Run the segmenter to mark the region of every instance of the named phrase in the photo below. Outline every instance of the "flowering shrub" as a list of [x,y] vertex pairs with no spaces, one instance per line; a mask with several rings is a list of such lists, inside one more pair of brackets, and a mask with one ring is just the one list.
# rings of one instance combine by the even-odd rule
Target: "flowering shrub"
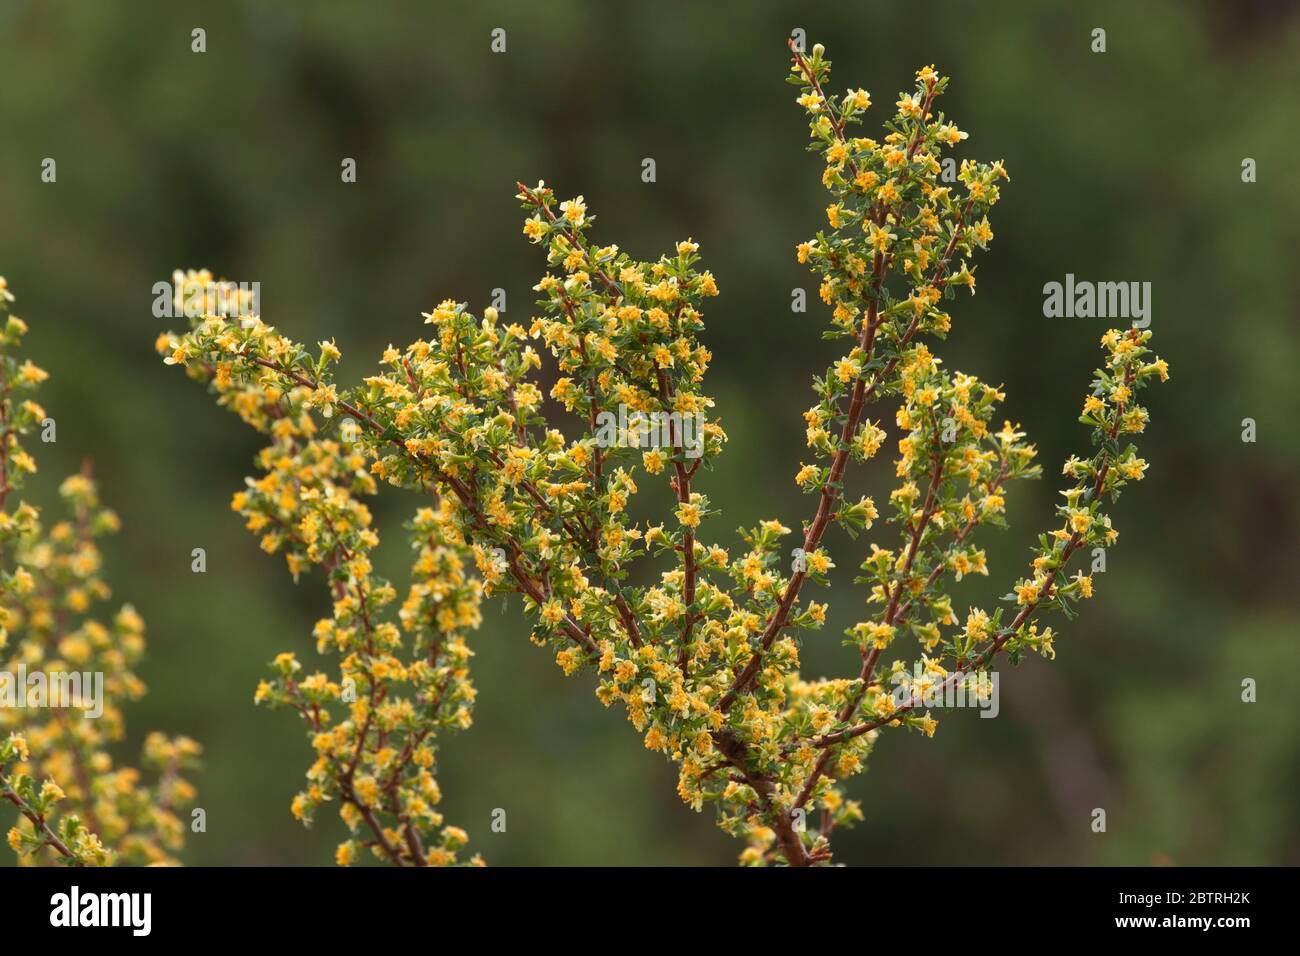
[[[165,334],[160,341],[172,363],[185,362],[193,376],[209,382],[222,403],[271,439],[256,461],[263,477],[250,480],[231,502],[268,553],[282,552],[294,581],[313,566],[326,572],[333,614],[319,621],[314,632],[319,652],[340,655],[337,679],[318,671],[304,677],[295,655],[283,653],[274,660],[274,678],[258,685],[255,701],[296,710],[305,722],[317,757],[307,774],[308,786],[292,800],[292,814],[308,826],[322,803],[337,800],[343,821],[356,836],[337,847],[336,862],[347,866],[362,847],[398,866],[453,864],[468,838],[462,828],[446,825],[436,807],[442,797],[433,771],[438,731],[469,727],[475,691],[468,677],[469,650],[463,634],[479,625],[483,582],[467,573],[465,544],[447,501],[418,510],[408,527],[415,558],[407,598],[398,606],[396,588],[375,574],[368,557],[380,541],[362,497],[376,493],[376,480],[366,469],[369,447],[355,441],[360,422],[375,434],[380,427],[367,400],[355,406],[324,382],[339,353],[332,343],[322,343],[318,360],[253,317],[233,323],[214,317],[201,320],[183,342]],[[191,315],[217,309],[238,315],[250,301],[235,294],[223,300],[224,287],[205,272],[176,275],[178,304]],[[317,418],[336,419],[339,409],[351,416],[340,439],[319,437]]]
[[[591,239],[593,219],[582,197],[560,202],[546,185],[519,186],[526,236],[545,250],[549,270],[538,284],[540,314],[526,328],[447,299],[425,316],[429,337],[384,353],[378,373],[347,390],[334,383],[337,347],[323,341],[314,354],[253,317],[220,310],[194,318],[188,332],[162,335],[158,349],[274,441],[257,464],[266,473],[233,501],[268,551],[282,551],[294,576],[312,564],[326,568],[336,600],[334,617],[317,626],[320,648],[342,654],[341,677],[354,679],[358,695],[338,724],[329,717],[341,684],[319,673],[301,681],[295,660],[283,656],[258,698],[293,707],[309,722],[318,756],[294,812],[307,818],[325,800],[338,798],[349,826],[370,825],[369,847],[396,863],[449,862],[463,837],[444,828],[435,854],[420,841],[440,824],[430,766],[434,731],[468,722],[463,631],[477,625],[479,593],[518,592],[532,623],[532,642],[550,649],[565,673],[592,673],[600,702],[621,704],[646,745],[679,763],[678,795],[694,809],[714,803],[721,828],[747,841],[742,862],[804,865],[829,861],[831,832],[863,816],[842,783],[862,770],[880,731],[903,726],[932,736],[937,724],[922,702],[937,688],[989,692],[973,678],[998,654],[1053,653],[1054,633],[1034,618],[1091,596],[1092,578],[1066,568],[1077,551],[1114,544],[1117,534],[1101,507],[1147,467],[1126,439],[1147,424],[1136,392],[1168,368],[1150,355],[1146,330],[1111,330],[1081,420],[1093,430],[1094,451],[1065,463],[1065,502],[1004,609],[956,611],[947,581],[989,572],[974,532],[1001,524],[1010,484],[1039,474],[1034,448],[1009,421],[994,431],[1002,391],[968,374],[947,371],[921,338],[942,339],[952,326],[946,303],[976,282],[969,260],[993,238],[988,218],[1007,174],[1001,163],[962,162],[958,186],[941,183],[940,153],[967,136],[933,107],[948,79],[922,68],[879,141],[849,134],[872,101],[863,89],[832,98],[824,90],[831,67],[819,46],[794,54],[792,75],[829,191],[828,230],[797,246],[832,314],[828,337],[847,340],[847,353],[814,380],[815,402],[805,413],[809,462],[801,462],[794,481],[815,503],[787,574],[788,527],[770,519],[746,531],[732,551],[701,536],[718,510],[697,482],[727,441],[702,382],[712,356],[702,341],[704,302],[719,292],[691,239],[650,262]],[[873,544],[861,565],[871,615],[847,630],[861,667],[847,678],[808,680],[799,675],[800,632],[822,627],[827,605],[800,598],[808,579],[824,585],[834,562],[823,537],[833,523],[853,536],[872,527],[883,511],[898,540],[892,548]],[[399,627],[376,622],[394,592],[372,576],[365,554],[377,542],[356,495],[373,493],[376,478],[434,499],[411,524],[419,557],[410,596],[397,616],[412,639],[404,657]],[[890,434],[867,410],[882,400],[896,401],[898,487],[883,504],[844,496],[847,467],[876,456]],[[578,423],[569,436],[546,421],[535,373],[543,361],[529,342],[539,342],[557,363],[551,394]],[[671,520],[633,522],[627,509],[640,484],[662,482],[671,498]],[[657,561],[659,579],[648,587],[627,583],[633,565]],[[212,276],[189,272],[182,283],[211,299]],[[648,449],[639,424],[647,418],[668,423]],[[316,438],[319,428],[342,421],[338,439]],[[693,444],[685,422],[702,422]]]
[[[195,767],[200,748],[192,739],[152,733],[145,740],[143,760],[157,775],[150,785],[136,767],[115,766],[108,747],[125,735],[120,703],[140,698],[146,689],[134,671],[145,649],[143,619],[126,604],[106,623],[93,613],[94,606],[110,598],[95,539],[118,530],[118,516],[102,506],[88,467],[64,480],[59,489],[68,516],[46,529],[36,506],[10,498],[38,468],[21,437],[52,426],[43,408],[29,397],[48,373],[16,354],[28,326],[19,318],[9,314],[0,336],[0,546],[4,570],[0,574],[0,682],[0,797],[18,807],[19,822],[8,831],[8,842],[23,864],[58,862],[75,865],[165,863],[183,846],[185,827],[175,813],[194,799],[194,788],[180,774]],[[8,313],[13,297],[0,277],[0,314]]]

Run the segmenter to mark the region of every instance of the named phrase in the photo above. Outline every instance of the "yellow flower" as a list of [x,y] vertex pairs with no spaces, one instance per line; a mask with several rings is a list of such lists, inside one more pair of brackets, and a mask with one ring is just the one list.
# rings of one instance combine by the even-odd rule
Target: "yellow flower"
[[865,191],[873,189],[879,183],[879,176],[873,171],[864,169],[859,171],[855,177],[854,182],[857,187]]
[[30,760],[30,754],[27,742],[24,736],[11,733],[9,738],[9,742],[12,746],[19,759],[24,762]]
[[28,572],[26,568],[19,566],[14,572],[12,578],[12,585],[16,593],[20,595],[28,595],[34,590],[35,584],[33,576]]
[[1124,477],[1133,480],[1141,480],[1148,466],[1147,462],[1141,458],[1136,458],[1121,465],[1119,470]]
[[868,238],[875,251],[882,253],[888,251],[891,243],[897,238],[895,234],[887,229],[878,226],[873,222],[868,223]]
[[18,370],[18,376],[19,380],[27,384],[38,384],[48,379],[48,373],[33,364],[28,360],[21,365]]
[[563,201],[559,206],[566,220],[574,225],[581,226],[585,220],[586,207],[583,196],[579,195],[576,199]]
[[802,95],[796,99],[797,103],[805,108],[809,112],[815,114],[821,110],[824,101],[818,93],[814,92],[809,92]]
[[622,660],[616,666],[614,672],[615,680],[621,683],[626,683],[632,680],[636,676],[637,670],[635,663],[629,660]]
[[57,801],[65,798],[65,792],[52,780],[47,779],[42,785],[40,793],[40,798],[44,801]]
[[920,116],[921,110],[921,105],[920,100],[915,94],[903,94],[899,99],[896,104],[901,114],[906,117],[916,116]]
[[972,608],[968,614],[964,632],[967,637],[975,641],[984,640],[988,635],[991,622],[986,612],[978,608]]
[[575,646],[558,651],[556,655],[556,661],[566,675],[569,676],[576,672],[581,666],[583,660],[579,651]]
[[884,430],[873,423],[867,422],[863,427],[858,437],[859,449],[864,458],[870,458],[876,454],[887,436]]
[[362,775],[353,782],[353,790],[359,802],[366,806],[373,807],[377,805],[380,793],[379,784],[375,777],[371,775]]

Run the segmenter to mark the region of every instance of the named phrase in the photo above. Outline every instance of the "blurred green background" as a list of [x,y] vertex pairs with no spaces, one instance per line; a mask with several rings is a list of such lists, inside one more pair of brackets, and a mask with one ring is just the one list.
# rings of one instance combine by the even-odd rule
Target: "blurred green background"
[[[1048,477],[1011,495],[1011,531],[986,535],[992,577],[962,584],[957,599],[989,607],[1023,566],[1032,537],[1051,521],[1061,459],[1088,446],[1077,417],[1106,321],[1042,317],[1042,284],[1065,278],[1152,282],[1154,344],[1174,369],[1171,384],[1149,392],[1153,424],[1141,440],[1150,475],[1113,509],[1122,537],[1082,619],[1057,622],[1059,659],[1003,671],[1001,718],[950,715],[934,740],[888,733],[851,794],[862,799],[868,822],[836,839],[836,860],[853,863],[1300,863],[1300,680],[1297,599],[1298,323],[1300,10],[1295,2],[1176,2],[845,4],[840,11],[767,3],[94,3],[0,2],[0,264],[31,327],[29,353],[54,376],[40,397],[59,425],[30,496],[48,505],[55,480],[88,455],[126,528],[108,547],[109,580],[149,621],[148,696],[129,711],[128,761],[148,728],[190,734],[207,748],[198,784],[209,832],[192,836],[184,858],[194,864],[326,864],[341,827],[327,815],[307,832],[287,812],[310,755],[296,719],[253,708],[252,689],[278,650],[315,658],[309,627],[327,606],[319,578],[295,586],[227,508],[259,445],[259,438],[153,353],[152,284],[185,265],[260,284],[265,318],[300,340],[338,339],[346,382],[368,375],[383,347],[422,335],[420,312],[447,295],[481,308],[494,287],[507,290],[507,319],[525,322],[543,262],[521,235],[513,182],[546,179],[562,196],[583,193],[599,218],[594,235],[647,258],[690,234],[723,288],[707,316],[711,389],[732,444],[702,486],[725,511],[708,535],[730,547],[733,528],[772,516],[797,529],[811,505],[793,489],[811,377],[839,353],[819,337],[827,319],[792,248],[824,223],[819,161],[805,153],[806,125],[784,80],[791,28],[827,45],[835,88],[866,86],[879,122],[918,66],[933,62],[954,78],[943,108],[972,134],[959,155],[1005,160],[1012,177],[992,218],[997,240],[980,263],[978,296],[957,303],[945,361],[1007,386],[1005,410],[1037,440]],[[440,749],[444,810],[492,864],[730,864],[740,848],[674,796],[675,768],[643,747],[619,711],[599,707],[589,678],[568,679],[530,644],[516,604],[490,607],[475,646],[476,726]],[[865,595],[850,582],[867,544],[830,535],[839,570],[828,627],[805,646],[807,673],[848,674],[857,664],[839,640]],[[400,586],[407,558],[398,524],[417,502],[391,490],[379,501],[388,569]],[[851,472],[850,493],[886,493],[892,470],[882,461],[870,476]],[[793,287],[810,289],[809,313],[790,313]],[[190,573],[190,550],[207,548],[208,573]],[[1091,808],[1108,809],[1108,833],[1090,832]],[[358,183],[340,183],[341,158],[357,159]],[[1259,681],[1259,703],[1239,701],[1244,677]],[[42,158],[57,159],[57,184],[39,181]],[[207,29],[207,53],[190,52],[192,28]],[[1107,29],[1107,53],[1090,52],[1092,28]],[[1258,183],[1242,184],[1242,158],[1258,161]],[[494,27],[507,30],[507,53],[489,52]],[[640,181],[642,158],[657,160],[657,183]],[[1244,417],[1258,422],[1258,443],[1240,441]],[[508,812],[507,833],[489,831],[496,807]]]

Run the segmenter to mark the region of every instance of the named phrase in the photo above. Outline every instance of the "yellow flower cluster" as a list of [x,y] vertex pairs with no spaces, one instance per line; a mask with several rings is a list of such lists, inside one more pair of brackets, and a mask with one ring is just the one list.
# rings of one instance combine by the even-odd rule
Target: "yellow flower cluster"
[[[322,804],[333,801],[353,837],[339,846],[335,862],[347,866],[361,849],[397,866],[451,865],[466,842],[463,830],[446,824],[438,806],[442,796],[434,773],[439,732],[468,728],[475,695],[465,634],[479,626],[483,581],[471,572],[474,556],[457,528],[449,500],[419,509],[407,526],[415,558],[406,597],[399,602],[395,586],[375,573],[370,556],[380,541],[364,498],[377,490],[376,474],[385,474],[362,435],[374,422],[339,396],[326,371],[341,356],[333,342],[321,342],[317,359],[254,317],[209,313],[193,308],[193,329],[185,336],[163,335],[156,344],[161,352],[212,388],[219,401],[271,440],[255,459],[261,477],[250,478],[230,502],[267,553],[282,553],[293,579],[317,567],[325,573],[332,610],[314,628],[318,653],[339,658],[336,674],[306,673],[292,654],[280,654],[271,665],[275,675],[257,686],[255,702],[294,709],[306,723],[315,758],[307,773],[307,787],[292,800],[291,814],[308,826]],[[398,443],[399,453],[419,462],[419,438]],[[217,301],[199,282],[195,293],[201,304]]]
[[[1034,448],[1010,422],[991,430],[993,408],[1005,395],[971,375],[946,372],[918,335],[945,337],[952,320],[941,304],[963,286],[974,292],[975,276],[967,261],[993,239],[987,212],[999,199],[999,182],[1009,178],[1003,164],[962,161],[954,186],[943,183],[940,153],[968,136],[931,109],[948,84],[931,66],[917,72],[914,91],[900,95],[883,141],[848,134],[870,99],[853,90],[837,103],[823,91],[831,66],[819,44],[807,57],[795,51],[793,75],[815,144],[826,160],[822,182],[834,196],[826,214],[831,230],[798,245],[795,257],[819,274],[821,298],[832,309],[832,334],[852,340],[851,350],[817,382],[818,404],[807,410],[808,446],[826,465],[802,465],[795,482],[803,491],[819,493],[819,510],[807,530],[804,551],[818,547],[828,520],[840,519],[851,533],[865,523],[845,520],[839,491],[848,459],[872,458],[886,437],[882,428],[863,417],[867,403],[884,396],[899,397],[896,475],[902,483],[890,494],[891,520],[903,539],[896,550],[873,545],[862,567],[873,615],[847,631],[861,658],[860,675],[827,704],[834,718],[815,721],[808,740],[785,745],[796,756],[820,752],[792,803],[797,809],[816,802],[829,812],[844,800],[830,781],[861,769],[858,742],[874,740],[878,728],[899,724],[933,735],[938,722],[917,712],[927,690],[949,688],[1005,650],[1014,662],[1025,649],[1054,657],[1053,634],[1030,620],[1035,612],[1059,607],[1069,615],[1073,599],[1092,596],[1092,578],[1081,573],[1058,584],[1062,568],[1078,549],[1114,543],[1110,519],[1097,510],[1102,497],[1141,477],[1147,466],[1131,446],[1120,450],[1118,437],[1143,430],[1148,414],[1132,402],[1133,392],[1152,377],[1167,378],[1167,364],[1147,354],[1148,331],[1110,332],[1102,339],[1111,356],[1084,407],[1083,423],[1093,425],[1097,453],[1087,461],[1071,458],[1064,470],[1079,483],[1064,493],[1063,528],[1048,537],[1033,563],[1033,577],[1020,580],[1006,599],[1017,609],[1013,621],[972,608],[962,628],[943,580],[988,573],[984,552],[970,541],[978,525],[1003,526],[1007,484],[1039,474]],[[890,676],[924,672],[925,678],[900,682],[912,692],[901,702],[881,683],[882,654],[909,631],[921,652],[910,668],[900,659],[888,666]],[[797,598],[802,581],[797,573],[788,580],[774,620]],[[814,840],[810,856],[823,851]]]
[[98,608],[111,597],[96,539],[119,530],[118,516],[102,506],[88,467],[64,480],[58,490],[68,516],[46,527],[36,506],[14,498],[37,467],[22,438],[50,426],[44,410],[29,396],[48,374],[17,355],[28,326],[8,311],[13,298],[0,277],[0,315],[7,317],[0,338],[0,539],[4,570],[0,574],[0,681],[5,681],[0,709],[0,797],[18,807],[19,822],[8,831],[8,842],[24,865],[60,861],[82,865],[171,863],[183,845],[186,827],[178,813],[195,799],[194,788],[181,774],[196,767],[200,746],[188,738],[147,735],[142,764],[153,772],[149,782],[139,768],[116,765],[110,749],[126,735],[121,705],[142,696],[146,689],[134,670],[145,650],[144,621],[129,604],[105,618]]
[[[933,736],[938,721],[883,689],[884,652],[916,639],[923,678],[908,685],[919,692],[964,679],[959,671],[1004,649],[1052,653],[1052,635],[1028,620],[1031,613],[1091,593],[1090,577],[1056,585],[1059,568],[1079,546],[1108,538],[1109,520],[1096,511],[1098,497],[1140,477],[1146,463],[1114,442],[1146,424],[1132,391],[1166,367],[1145,357],[1146,332],[1111,336],[1112,359],[1087,410],[1103,439],[1095,457],[1066,466],[1086,489],[1068,499],[1065,538],[1042,557],[1012,623],[973,609],[961,623],[942,579],[988,574],[985,553],[970,539],[977,526],[1003,524],[1008,483],[1038,475],[1034,448],[1009,421],[998,428],[993,412],[1005,395],[972,375],[948,371],[918,336],[944,337],[952,325],[944,302],[976,282],[968,261],[993,238],[987,215],[1007,174],[1001,163],[963,162],[954,186],[942,182],[940,154],[967,136],[933,108],[948,82],[930,67],[920,70],[879,141],[849,134],[872,100],[863,89],[832,98],[824,89],[831,65],[818,45],[809,56],[795,51],[793,75],[831,195],[827,231],[798,246],[797,258],[816,272],[835,336],[850,339],[849,351],[816,380],[817,403],[804,414],[812,463],[801,463],[795,483],[817,501],[790,560],[792,530],[775,520],[758,522],[732,551],[701,536],[717,510],[695,481],[727,441],[702,382],[712,357],[702,340],[704,302],[720,292],[691,238],[649,261],[591,238],[594,219],[583,196],[559,202],[545,183],[519,187],[524,237],[544,250],[548,270],[537,284],[540,310],[525,326],[447,299],[425,315],[428,337],[383,354],[380,372],[348,390],[332,382],[337,349],[324,342],[317,358],[259,322],[207,315],[158,343],[168,360],[211,384],[221,401],[275,440],[258,462],[265,474],[235,500],[268,550],[285,551],[292,570],[326,565],[335,591],[335,617],[317,628],[320,647],[343,654],[364,700],[401,678],[391,632],[359,618],[391,599],[369,572],[370,520],[355,498],[378,480],[434,497],[417,530],[435,528],[437,560],[416,566],[439,610],[438,634],[454,634],[476,621],[478,593],[518,592],[532,623],[531,642],[549,649],[565,673],[594,673],[600,702],[621,705],[645,746],[679,765],[678,794],[693,809],[714,804],[722,828],[747,841],[742,863],[827,863],[833,830],[863,817],[840,783],[863,769],[880,727],[901,724]],[[296,706],[311,723],[319,760],[297,808],[304,816],[336,793],[352,806],[416,819],[404,797],[385,801],[394,780],[381,749],[382,704],[357,704],[338,727],[318,716],[338,695],[333,681],[297,678],[298,662],[284,658],[259,697]],[[799,674],[800,632],[823,626],[827,606],[799,598],[808,578],[824,584],[836,562],[822,540],[833,523],[853,535],[871,528],[884,509],[902,539],[894,550],[873,545],[863,564],[871,615],[847,632],[861,663],[856,677],[806,680]],[[869,496],[852,503],[843,496],[846,469],[896,442],[898,487],[881,510]],[[553,358],[557,373],[549,395],[572,416],[567,434],[543,417],[537,344]],[[642,484],[661,487],[663,523],[635,520],[629,503]],[[349,427],[352,441],[315,438],[315,415]],[[895,438],[867,405],[896,398]],[[427,608],[413,596],[403,610],[404,623]],[[648,437],[639,422],[668,423]],[[382,831],[393,844],[406,832],[398,827]],[[466,579],[463,554],[478,572]]]

